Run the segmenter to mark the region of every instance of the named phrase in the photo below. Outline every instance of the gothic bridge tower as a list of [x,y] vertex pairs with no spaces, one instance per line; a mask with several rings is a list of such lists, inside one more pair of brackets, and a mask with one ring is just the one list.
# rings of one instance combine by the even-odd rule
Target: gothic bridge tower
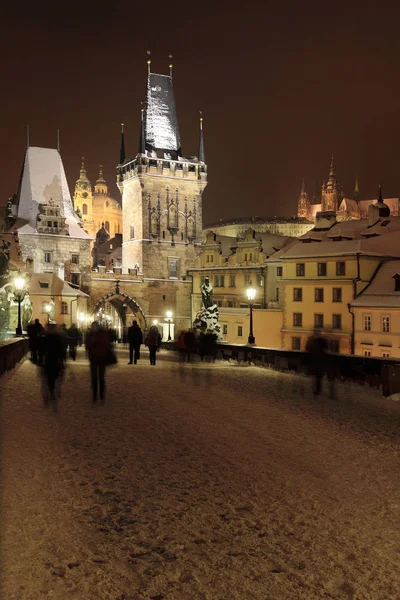
[[175,103],[171,64],[169,76],[151,72],[151,61],[148,59],[148,72],[145,105],[141,113],[141,127],[138,153],[134,159],[125,159],[125,146],[122,132],[120,163],[118,167],[118,186],[122,194],[123,216],[123,243],[122,256],[123,272],[136,268],[145,278],[181,280],[193,264],[202,235],[202,195],[207,183],[207,167],[205,163],[202,116],[200,114],[200,135],[198,156],[183,157]]

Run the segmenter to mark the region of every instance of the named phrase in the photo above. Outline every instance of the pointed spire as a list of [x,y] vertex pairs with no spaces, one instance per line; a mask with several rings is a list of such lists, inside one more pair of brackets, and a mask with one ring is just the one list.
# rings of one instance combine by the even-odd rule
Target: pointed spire
[[199,136],[199,144],[198,157],[199,161],[205,163],[205,152],[204,147],[203,126],[203,118],[202,111],[199,111],[200,116],[199,123],[199,129],[200,127]]
[[354,194],[354,200],[358,201],[359,191],[359,187],[358,176],[357,174],[355,179]]
[[305,178],[303,176],[301,191],[302,194],[305,194],[306,192]]
[[148,74],[150,74],[151,70],[151,52],[152,51],[148,50],[146,52],[148,56],[147,62],[148,68]]
[[383,202],[382,191],[382,187],[380,183],[379,185],[379,193],[378,202],[384,203]]
[[170,76],[172,77],[173,63],[172,64],[173,55],[171,54],[169,54],[169,60],[170,58],[169,67]]
[[86,175],[86,171],[84,162],[84,158],[82,155],[81,159],[81,163],[80,176],[81,179],[86,179],[87,177]]
[[332,153],[332,156],[330,168],[328,183],[336,183],[336,176],[334,164],[334,156]]
[[144,113],[144,109],[143,104],[142,102],[141,113],[141,122],[140,129],[139,150],[139,154],[146,154],[145,138],[145,134]]
[[120,159],[119,164],[123,164],[125,160],[126,156],[125,151],[124,132],[124,123],[121,123],[121,136],[120,155]]

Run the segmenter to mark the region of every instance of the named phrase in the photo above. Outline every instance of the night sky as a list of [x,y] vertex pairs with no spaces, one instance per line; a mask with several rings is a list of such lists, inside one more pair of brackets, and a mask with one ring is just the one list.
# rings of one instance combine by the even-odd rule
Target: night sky
[[294,215],[303,175],[310,193],[328,175],[331,153],[335,154],[337,174],[347,195],[352,196],[355,176],[358,172],[361,198],[375,198],[378,183],[382,183],[384,196],[400,196],[400,39],[398,34],[399,10],[384,2],[244,2],[235,7],[233,2],[115,2],[103,6],[93,2],[47,2],[22,4],[2,15],[0,79],[1,87],[0,204],[16,191],[24,153],[26,124],[30,123],[31,145],[56,148],[56,130],[60,127],[62,156],[71,191],[79,174],[80,156],[85,155],[89,179],[94,183],[101,162],[113,196],[120,198],[115,182],[115,167],[119,159],[120,123],[125,122],[127,156],[135,156],[138,147],[140,107],[145,92],[147,48],[152,50],[152,71],[168,74],[168,53],[174,56],[174,82],[183,153],[187,155],[198,154],[198,110],[203,110],[206,151],[209,176],[203,207],[203,222],[244,215]]

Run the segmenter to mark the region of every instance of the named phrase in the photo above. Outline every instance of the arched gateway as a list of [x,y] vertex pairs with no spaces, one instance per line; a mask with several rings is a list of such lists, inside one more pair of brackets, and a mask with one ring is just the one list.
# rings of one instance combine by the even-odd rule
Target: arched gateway
[[134,318],[138,321],[139,326],[144,330],[146,329],[146,319],[143,311],[141,307],[134,298],[120,291],[117,285],[117,289],[106,294],[101,297],[94,306],[93,309],[94,314],[97,314],[100,309],[106,307],[108,302],[116,311],[121,321],[123,327],[131,325],[130,320]]

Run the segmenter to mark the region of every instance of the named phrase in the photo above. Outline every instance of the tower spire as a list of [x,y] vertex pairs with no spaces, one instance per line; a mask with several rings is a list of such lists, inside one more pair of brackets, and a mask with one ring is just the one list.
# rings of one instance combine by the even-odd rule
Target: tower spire
[[124,132],[124,123],[121,123],[121,136],[120,155],[120,159],[119,163],[122,164],[125,160],[126,155],[125,152]]
[[378,202],[384,203],[383,202],[382,191],[382,186],[383,185],[379,184],[379,195]]
[[334,155],[332,154],[330,169],[328,183],[336,183],[336,176],[334,164]]
[[144,109],[143,104],[142,102],[141,113],[141,122],[140,129],[139,150],[139,154],[144,154],[146,153],[145,140],[145,135],[144,114]]
[[83,156],[81,158],[81,159],[80,179],[87,179],[86,172],[84,161],[85,160]]
[[359,191],[359,187],[358,176],[357,174],[355,179],[354,194],[354,200],[358,201]]
[[199,119],[199,144],[198,157],[199,161],[205,163],[204,139],[203,134],[203,118],[202,111],[199,111],[200,118]]
[[151,52],[152,51],[148,50],[146,52],[148,56],[147,62],[148,70],[148,74],[150,74],[151,70]]

